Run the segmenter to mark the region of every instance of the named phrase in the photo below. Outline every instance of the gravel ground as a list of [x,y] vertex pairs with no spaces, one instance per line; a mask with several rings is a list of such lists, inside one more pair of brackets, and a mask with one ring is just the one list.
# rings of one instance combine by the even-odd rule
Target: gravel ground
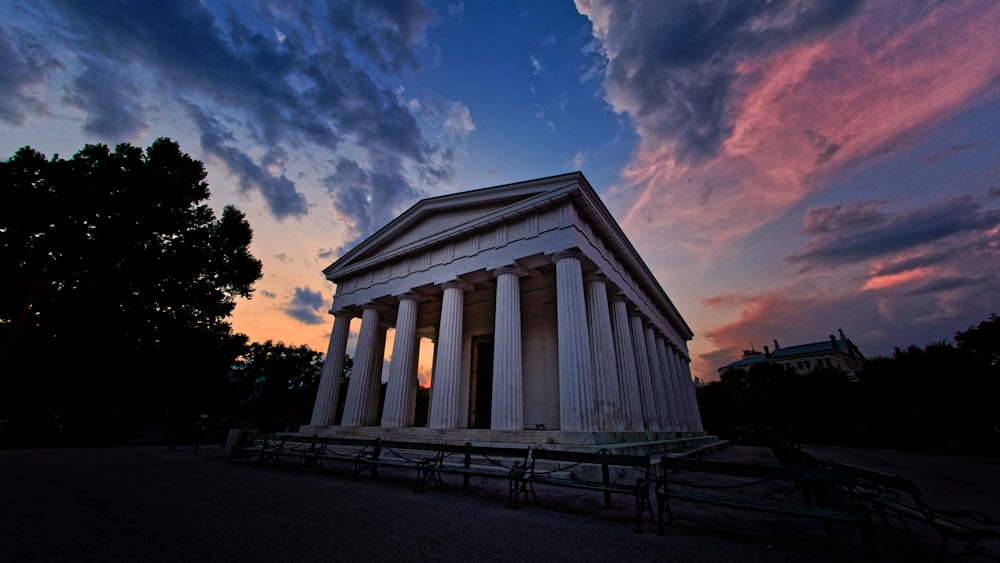
[[[352,483],[347,463],[320,473],[295,474],[292,467],[260,468],[244,463],[229,464],[218,448],[203,448],[197,453],[157,446],[144,447],[0,451],[0,560],[16,562],[49,561],[297,561],[682,561],[773,561],[814,562],[863,560],[858,532],[847,527],[838,532],[839,545],[828,544],[821,523],[675,502],[677,523],[660,536],[651,525],[644,534],[633,531],[633,500],[618,496],[613,509],[604,509],[601,493],[538,487],[538,501],[516,510],[506,509],[507,481],[477,478],[468,492],[462,490],[460,477],[445,475],[446,488],[421,494],[412,493],[413,473],[385,470],[378,481],[367,478]],[[988,458],[958,458],[875,450],[805,447],[815,455],[907,475],[917,481],[932,504],[946,508],[977,508],[998,519],[1000,460]],[[932,530],[915,529],[909,534],[875,523],[882,561],[932,561],[938,542]],[[715,458],[774,463],[769,449],[735,445],[711,455]]]

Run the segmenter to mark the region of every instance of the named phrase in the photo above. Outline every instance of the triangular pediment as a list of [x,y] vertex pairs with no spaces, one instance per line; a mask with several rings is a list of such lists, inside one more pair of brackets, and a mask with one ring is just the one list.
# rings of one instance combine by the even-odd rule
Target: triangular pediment
[[536,205],[538,198],[576,185],[582,176],[578,172],[549,178],[456,193],[422,200],[340,258],[323,272],[332,280],[336,273],[350,269],[354,266],[375,261],[381,256],[389,256],[404,252],[409,248],[426,246],[452,233],[468,229],[493,217],[513,210],[519,207]]

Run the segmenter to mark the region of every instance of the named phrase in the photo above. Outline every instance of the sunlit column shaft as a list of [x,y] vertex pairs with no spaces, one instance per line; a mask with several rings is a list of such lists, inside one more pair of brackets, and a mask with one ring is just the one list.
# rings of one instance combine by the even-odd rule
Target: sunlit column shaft
[[437,346],[437,357],[432,385],[434,389],[433,402],[429,420],[429,427],[442,429],[457,428],[459,418],[458,413],[461,365],[464,297],[465,284],[457,281],[444,284],[439,340]]
[[640,431],[644,429],[639,380],[635,357],[636,357],[630,328],[626,301],[622,296],[616,296],[612,301],[612,311],[613,329],[615,341],[615,354],[620,387],[623,399],[623,407],[626,429],[632,431]]
[[376,353],[377,337],[380,331],[379,322],[379,309],[374,306],[365,306],[362,315],[361,327],[357,342],[351,379],[342,420],[342,426],[364,426],[365,411],[370,402],[370,394],[372,387],[372,380],[380,377],[375,372],[372,359]]
[[497,279],[495,318],[493,371],[491,417],[491,430],[523,430],[523,372],[521,340],[520,279],[523,272],[518,268],[508,267],[493,272]]
[[334,315],[332,331],[324,364],[321,378],[310,422],[311,425],[318,426],[333,424],[335,419],[346,352],[346,348],[352,316],[343,312],[339,312]]
[[409,417],[410,405],[415,399],[413,383],[416,379],[415,362],[417,338],[416,333],[416,325],[418,306],[418,297],[412,293],[400,296],[393,350],[386,393],[386,397],[381,424],[384,427],[405,427]]
[[651,370],[645,336],[645,331],[642,318],[634,314],[630,319],[632,336],[638,370],[641,400],[643,408],[643,423],[645,429],[653,431],[656,427],[656,415],[655,396],[653,391]]
[[591,347],[593,373],[595,382],[597,427],[602,430],[619,431],[625,428],[621,406],[622,400],[617,368],[606,284],[602,278],[591,276],[586,281],[587,313]]
[[560,420],[561,429],[565,431],[595,430],[593,411],[592,380],[592,368],[580,256],[578,252],[568,251],[555,254],[557,285],[557,325],[559,364]]

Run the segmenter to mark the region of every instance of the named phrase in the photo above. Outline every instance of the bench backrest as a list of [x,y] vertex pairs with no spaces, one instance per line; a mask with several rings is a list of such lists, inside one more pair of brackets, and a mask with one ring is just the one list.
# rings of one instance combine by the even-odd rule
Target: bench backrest
[[911,496],[916,502],[921,502],[922,492],[912,479],[898,475],[894,475],[852,465],[826,460],[824,466],[842,471],[846,471],[852,475],[859,481],[859,485],[863,487],[867,486],[878,489],[885,489]]
[[637,455],[615,454],[605,450],[600,452],[589,452],[554,450],[550,450],[539,448],[533,448],[531,455],[533,460],[538,460],[601,465],[631,467],[650,469],[650,455]]
[[849,486],[853,484],[855,479],[849,472],[827,468],[796,467],[762,464],[753,464],[737,462],[668,456],[662,456],[661,461],[662,467],[666,472],[674,470],[728,475],[770,480],[780,480],[806,484],[840,486]]
[[461,451],[464,455],[464,463],[466,467],[470,466],[472,456],[478,456],[486,458],[495,463],[500,459],[510,459],[522,465],[527,464],[530,457],[531,448],[527,446],[521,447],[476,445],[467,442],[460,447]]

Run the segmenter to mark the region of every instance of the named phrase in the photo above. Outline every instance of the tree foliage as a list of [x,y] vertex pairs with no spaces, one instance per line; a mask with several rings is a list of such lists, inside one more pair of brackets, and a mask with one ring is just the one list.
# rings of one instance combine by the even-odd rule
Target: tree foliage
[[1000,391],[1000,318],[993,314],[977,326],[955,333],[955,345],[942,341],[919,347],[915,345],[895,349],[891,357],[870,358],[854,382],[837,370],[824,369],[801,375],[774,364],[756,364],[748,371],[729,371],[719,380],[697,390],[699,402],[706,430],[735,438],[756,437],[818,443],[974,453],[1000,454],[1000,413],[994,404]]
[[233,332],[228,319],[238,297],[251,297],[253,285],[261,276],[261,263],[248,251],[253,233],[243,213],[227,205],[218,218],[206,202],[210,194],[203,165],[182,152],[176,142],[160,138],[145,150],[124,143],[112,150],[104,145],[87,145],[69,160],[46,156],[26,146],[0,166],[0,261],[5,275],[0,280],[0,328],[3,413],[26,425],[77,419],[98,424],[186,410],[196,412],[225,393],[225,371],[246,345],[247,337]]
[[[284,430],[309,420],[322,373],[324,355],[305,346],[289,346],[268,340],[263,343],[251,343],[241,358],[237,360],[233,370],[231,380],[236,387],[234,424],[266,430]],[[350,362],[345,361],[345,368],[349,369]]]

